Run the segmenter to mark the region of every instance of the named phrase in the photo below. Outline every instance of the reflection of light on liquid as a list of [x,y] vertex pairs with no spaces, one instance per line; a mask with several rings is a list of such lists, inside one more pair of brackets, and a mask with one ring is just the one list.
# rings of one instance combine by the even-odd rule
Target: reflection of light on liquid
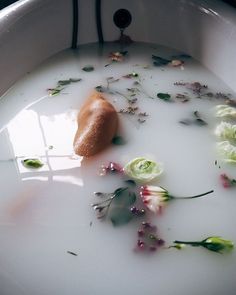
[[55,175],[54,177],[53,175],[53,180],[59,182],[63,182],[70,183],[74,185],[83,186],[83,180],[81,178],[73,177],[75,176],[65,175]]
[[[22,189],[10,200],[7,206],[7,214],[11,220],[24,221],[31,222],[35,217],[33,218],[38,210],[42,213],[44,208],[40,207],[40,201],[41,195],[48,185],[60,183],[76,185],[82,187],[84,184],[79,172],[76,168],[80,167],[82,158],[72,158],[73,139],[76,127],[76,122],[71,114],[63,113],[48,116],[44,114],[40,115],[34,110],[24,109],[8,124],[8,131],[10,142],[20,175],[20,178],[23,183]],[[33,157],[39,158],[45,165],[39,169],[27,168],[22,164],[22,160]],[[71,169],[75,169],[76,175],[73,177],[73,171],[67,172]],[[49,206],[45,200],[46,207]],[[48,148],[52,145],[52,149]]]
[[48,177],[46,176],[33,176],[31,177],[24,177],[20,179],[23,181],[33,180],[42,181],[48,181]]
[[[13,150],[16,157],[20,173],[36,172],[35,169],[29,169],[23,166],[21,162],[25,158],[36,157],[41,159],[45,165],[41,168],[36,170],[37,172],[56,171],[80,167],[80,160],[72,160],[71,156],[73,153],[72,147],[73,139],[76,127],[76,124],[72,112],[72,116],[65,113],[57,114],[52,116],[40,115],[40,116],[33,110],[23,110],[9,123],[8,128],[9,135]],[[49,151],[48,146],[54,147]]]

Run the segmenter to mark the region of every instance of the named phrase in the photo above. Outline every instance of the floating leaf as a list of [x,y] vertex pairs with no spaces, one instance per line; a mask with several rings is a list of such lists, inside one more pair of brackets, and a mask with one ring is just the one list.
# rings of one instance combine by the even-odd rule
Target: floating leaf
[[67,253],[73,255],[73,256],[77,256],[79,255],[71,251],[67,251]]
[[31,159],[26,159],[22,161],[23,165],[28,168],[40,168],[45,164],[42,161],[36,158],[29,158]]
[[67,80],[59,80],[58,82],[58,86],[63,86],[68,85],[72,83],[75,83],[81,81],[81,78],[71,78]]
[[97,86],[95,88],[96,91],[101,92],[101,93],[106,92],[105,88],[101,85]]
[[116,195],[118,195],[122,193],[128,189],[128,187],[123,187],[116,189],[113,194]]
[[130,179],[126,180],[124,182],[131,186],[136,186],[136,182],[134,180]]
[[58,85],[62,86],[69,85],[71,83],[70,80],[59,80],[58,83]]
[[59,94],[64,88],[51,88],[47,89],[50,96],[54,96]]
[[158,56],[152,55],[152,59],[154,60],[153,65],[158,66],[162,66],[166,65],[171,61]]
[[115,208],[111,210],[110,215],[110,220],[111,220],[113,225],[116,226],[127,224],[133,217],[132,213],[131,212],[128,208]]
[[121,207],[128,207],[132,205],[136,200],[136,194],[127,190],[115,195],[117,196],[114,199],[113,204],[117,204],[115,205]]
[[57,87],[53,88],[50,88],[46,90],[48,91],[50,96],[54,96],[59,94],[65,87],[62,86],[66,86],[72,83],[78,82],[82,80],[79,78],[71,78],[67,80],[59,80],[57,83]]
[[208,125],[207,122],[200,118],[197,118],[195,121],[196,124],[202,126]]
[[116,136],[112,139],[112,143],[115,145],[124,145],[126,142],[122,136]]
[[191,58],[191,56],[187,54],[179,54],[177,55],[173,55],[172,58],[175,59],[181,59],[182,58],[187,59]]
[[178,122],[184,125],[189,125],[193,122],[192,121],[188,119],[185,119]]
[[184,119],[178,122],[185,125],[187,125],[196,124],[200,126],[204,126],[208,125],[206,121],[205,121],[201,118],[199,113],[198,111],[194,111],[193,114],[193,116],[196,118],[192,119]]
[[208,124],[200,117],[200,115],[198,111],[194,111],[194,115],[196,118],[194,122],[197,124],[203,126]]
[[82,70],[86,72],[90,72],[94,71],[94,67],[92,65],[88,65],[82,68]]
[[126,56],[128,53],[128,51],[121,51],[120,54],[123,54],[121,55]]
[[73,83],[79,82],[83,79],[79,78],[70,78],[70,82]]
[[169,101],[171,97],[171,95],[167,93],[158,93],[157,96],[159,98],[166,101]]

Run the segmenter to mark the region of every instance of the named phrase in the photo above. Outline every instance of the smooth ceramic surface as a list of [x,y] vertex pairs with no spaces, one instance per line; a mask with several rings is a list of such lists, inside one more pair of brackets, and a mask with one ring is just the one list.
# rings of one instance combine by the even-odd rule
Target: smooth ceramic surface
[[[144,0],[136,1],[111,1],[103,0],[102,5],[102,25],[105,41],[111,41],[117,38],[119,33],[112,20],[113,13],[120,8],[127,8],[133,16],[133,21],[127,32],[134,40],[157,43],[181,50],[191,55],[217,75],[234,90],[236,89],[234,77],[236,76],[236,63],[235,54],[236,40],[235,36],[236,30],[235,10],[226,4],[214,0],[176,1],[171,0],[165,1]],[[15,81],[38,64],[55,53],[71,46],[72,30],[72,1],[62,0],[21,0],[0,12],[0,71],[1,76],[0,87],[0,94],[4,93]],[[78,45],[98,41],[95,17],[95,1],[79,0],[79,18]]]

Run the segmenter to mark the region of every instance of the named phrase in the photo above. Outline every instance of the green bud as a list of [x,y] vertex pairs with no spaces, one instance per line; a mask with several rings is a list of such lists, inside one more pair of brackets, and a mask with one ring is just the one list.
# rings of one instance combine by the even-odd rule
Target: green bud
[[202,246],[206,248],[211,251],[218,252],[226,251],[231,251],[234,247],[234,245],[232,241],[223,239],[221,237],[213,236],[214,237],[209,237],[203,240],[202,242]]

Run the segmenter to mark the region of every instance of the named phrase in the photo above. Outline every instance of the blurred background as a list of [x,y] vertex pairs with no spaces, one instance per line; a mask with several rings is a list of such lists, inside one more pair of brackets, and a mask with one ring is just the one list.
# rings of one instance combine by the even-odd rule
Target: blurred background
[[[0,9],[1,9],[15,2],[17,2],[17,0],[0,0]],[[235,7],[236,7],[236,0],[215,0],[218,1],[223,1]]]

